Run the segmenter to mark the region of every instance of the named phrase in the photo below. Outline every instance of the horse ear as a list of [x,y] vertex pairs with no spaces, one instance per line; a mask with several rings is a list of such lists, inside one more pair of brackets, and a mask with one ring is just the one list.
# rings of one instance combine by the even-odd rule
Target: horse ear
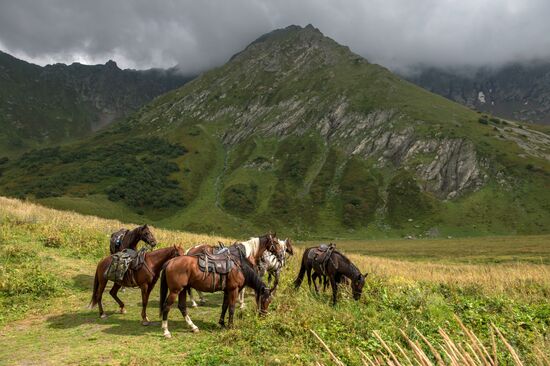
[[365,274],[363,276],[366,278],[368,276],[368,272],[365,272]]

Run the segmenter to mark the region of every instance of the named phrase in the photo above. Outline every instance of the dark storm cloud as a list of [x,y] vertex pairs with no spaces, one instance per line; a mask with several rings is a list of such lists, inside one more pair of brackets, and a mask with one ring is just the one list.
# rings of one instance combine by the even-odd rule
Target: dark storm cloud
[[273,29],[293,24],[305,25],[311,23],[332,38],[371,60],[395,69],[421,63],[431,65],[450,66],[487,64],[496,65],[511,61],[550,58],[550,23],[547,19],[550,14],[550,2],[543,0],[414,0],[352,0],[332,1],[310,0],[299,1],[225,0],[176,1],[126,0],[50,0],[46,1],[24,0],[0,0],[0,49],[37,63],[65,62],[102,63],[111,58],[124,67],[144,68],[151,67],[168,67],[178,63],[184,72],[194,72],[221,64],[260,35]]

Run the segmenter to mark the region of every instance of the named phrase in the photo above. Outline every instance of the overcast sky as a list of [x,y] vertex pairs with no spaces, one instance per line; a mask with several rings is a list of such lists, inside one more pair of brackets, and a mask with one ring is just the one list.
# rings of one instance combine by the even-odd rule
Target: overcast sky
[[310,23],[327,35],[368,59],[394,69],[421,63],[440,66],[478,65],[483,64],[496,65],[512,61],[538,59],[550,59],[550,0],[250,0],[162,0],[0,0],[0,49],[23,59],[40,64],[59,62],[103,63],[112,58],[123,68],[169,67],[178,64],[184,72],[194,73],[221,64],[256,38],[273,29],[295,24],[304,26]]

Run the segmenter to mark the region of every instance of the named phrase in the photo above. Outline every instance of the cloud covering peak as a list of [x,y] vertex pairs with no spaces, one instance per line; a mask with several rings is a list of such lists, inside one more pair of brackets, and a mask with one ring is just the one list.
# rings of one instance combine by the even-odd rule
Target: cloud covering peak
[[550,23],[546,20],[550,12],[550,2],[543,0],[350,0],[342,1],[316,0],[231,0],[194,1],[102,0],[94,1],[80,0],[18,1],[0,0],[0,49],[27,60],[41,64],[59,62],[105,63],[107,59],[113,59],[123,68],[171,67],[178,63],[185,73],[195,73],[224,63],[233,54],[241,50],[263,33],[292,24],[304,25],[311,23],[325,34],[372,61],[394,69],[400,69],[419,64],[447,67],[486,65],[500,65],[508,62],[550,58]]

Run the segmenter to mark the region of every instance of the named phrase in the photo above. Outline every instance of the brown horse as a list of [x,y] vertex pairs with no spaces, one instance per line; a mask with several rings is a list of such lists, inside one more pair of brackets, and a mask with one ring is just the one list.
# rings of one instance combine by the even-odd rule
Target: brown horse
[[132,230],[125,229],[121,229],[111,234],[110,243],[110,255],[128,248],[135,250],[140,240],[142,240],[146,243],[152,247],[157,246],[157,241],[149,228],[147,224],[145,224],[136,228]]
[[[109,293],[113,297],[120,307],[120,311],[122,314],[126,313],[124,304],[116,294],[122,286],[128,287],[132,287],[136,285],[141,288],[142,300],[142,325],[149,325],[149,321],[146,311],[149,296],[158,279],[163,266],[167,261],[175,257],[184,255],[184,250],[179,246],[172,246],[145,253],[144,264],[137,270],[129,269],[121,283],[115,283]],[[112,261],[112,256],[107,256],[98,263],[95,275],[92,299],[89,307],[92,308],[97,304],[99,305],[99,313],[101,318],[107,317],[103,309],[102,300],[102,295],[108,281],[105,277],[105,273],[109,267]],[[133,271],[133,278],[130,277],[129,271]]]
[[[266,251],[274,255],[279,260],[284,260],[285,256],[285,248],[282,246],[274,233],[252,238],[247,241],[234,243],[232,246],[239,244],[243,245],[245,249],[245,255],[254,267],[259,263],[263,255]],[[202,245],[198,245],[187,250],[186,255],[193,255],[206,251],[211,254],[219,246],[212,246],[204,244]],[[193,307],[197,306],[192,294],[191,290],[189,287],[188,292]],[[244,293],[243,291],[239,297],[241,304],[241,308],[243,308],[244,300]],[[203,304],[205,300],[200,291],[197,291],[200,299],[200,303]]]
[[206,273],[200,270],[198,262],[198,256],[182,256],[168,262],[165,269],[161,274],[159,307],[162,315],[162,328],[165,337],[170,338],[171,334],[168,328],[168,314],[173,303],[178,297],[178,307],[193,332],[198,332],[198,328],[192,321],[187,312],[186,297],[188,288],[194,288],[201,291],[208,292],[224,291],[224,298],[219,322],[220,326],[225,327],[225,315],[229,307],[228,327],[232,327],[236,301],[239,291],[247,285],[256,291],[256,300],[260,314],[265,314],[272,299],[270,290],[256,273],[251,264],[236,246],[231,246],[231,257],[236,265],[225,275],[210,272]]

